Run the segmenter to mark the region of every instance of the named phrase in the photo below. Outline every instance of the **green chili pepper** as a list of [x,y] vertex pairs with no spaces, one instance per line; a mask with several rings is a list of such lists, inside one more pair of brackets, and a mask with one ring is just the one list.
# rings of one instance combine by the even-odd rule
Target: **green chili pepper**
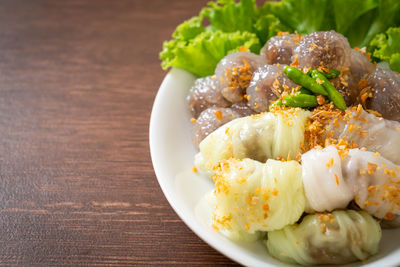
[[298,91],[302,94],[313,95],[313,92],[304,87],[301,87]]
[[332,102],[338,109],[344,110],[346,109],[346,105],[345,101],[343,97],[340,93],[329,81],[324,75],[317,70],[312,70],[312,76],[315,80],[318,79],[322,81],[323,82],[322,84],[323,86],[326,90],[328,94],[328,97]]
[[329,69],[329,73],[324,71],[322,74],[326,77],[326,78],[331,79],[335,78],[340,75],[340,71],[333,69]]
[[300,95],[296,95],[292,96],[290,95],[283,98],[282,103],[283,104],[286,106],[294,107],[298,107],[305,108],[314,107],[318,106],[318,104],[316,96],[312,95],[304,94],[298,94]]
[[316,94],[319,94],[327,96],[328,95],[324,87],[316,82],[315,80],[306,74],[305,74],[300,70],[296,68],[288,66],[284,66],[283,72],[287,75],[287,77],[297,84],[301,85],[302,86]]
[[[335,78],[340,75],[340,71],[333,69],[329,69],[329,73],[324,71],[319,73],[322,73],[326,78],[331,79]],[[306,73],[311,77],[312,75],[312,71],[314,70],[310,70]]]
[[269,111],[270,110],[277,106],[282,106],[282,100],[281,99],[277,99],[276,101],[272,103],[269,107]]
[[290,95],[276,101],[271,105],[270,109],[274,107],[275,106],[280,106],[284,105],[285,106],[292,107],[309,108],[318,106],[318,103],[316,97],[317,96],[305,94],[299,94],[297,95]]

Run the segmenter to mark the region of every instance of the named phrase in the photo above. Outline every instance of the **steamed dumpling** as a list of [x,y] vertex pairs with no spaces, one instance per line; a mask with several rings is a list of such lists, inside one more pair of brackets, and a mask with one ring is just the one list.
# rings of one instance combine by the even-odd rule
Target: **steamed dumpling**
[[351,48],[347,39],[341,34],[332,30],[328,31],[314,32],[304,36],[295,49],[294,47],[292,59],[293,61],[297,56],[299,64],[299,67],[302,68],[306,67],[317,68],[322,65],[328,68],[336,69],[340,70],[341,68],[350,66],[350,58]]
[[284,162],[270,159],[266,163],[262,163],[249,159],[239,160],[231,159],[226,161],[222,161],[219,165],[214,176],[215,187],[214,191],[215,199],[215,209],[213,213],[213,228],[232,235],[239,232],[244,232],[252,234],[258,231],[269,231],[283,228],[284,226],[295,223],[303,213],[305,205],[305,199],[301,177],[301,167],[299,163],[295,161]]
[[200,151],[195,158],[195,165],[201,170],[211,176],[214,169],[220,161],[232,158],[240,159],[249,158],[263,162],[270,158],[287,157],[295,158],[300,151],[301,144],[304,143],[304,131],[307,118],[312,114],[308,111],[297,109],[290,109],[292,110],[273,113],[265,113],[258,115],[235,119],[219,128],[204,139],[200,144]]
[[358,206],[372,215],[378,218],[388,220],[393,220],[396,216],[400,216],[400,166],[393,163],[382,156],[378,153],[359,150],[361,149],[350,149],[347,156],[343,159],[340,158],[337,149],[331,145],[326,148],[321,150],[313,149],[302,155],[302,175],[306,196],[308,201],[307,211],[329,211],[346,208],[350,201],[354,199]]
[[378,218],[392,221],[396,216],[400,216],[400,166],[393,163],[377,153],[366,151],[362,151],[358,149],[351,149],[348,156],[343,162],[343,174],[354,189],[355,197],[355,201],[359,207]]
[[326,131],[327,133],[332,130],[336,139],[344,139],[350,142],[354,142],[360,147],[364,147],[369,151],[378,152],[387,159],[397,164],[400,164],[400,139],[400,123],[396,121],[387,120],[369,113],[363,110],[359,112],[355,111],[345,111],[348,113],[342,118],[338,118],[338,121],[333,121]]
[[219,81],[219,89],[225,99],[232,103],[238,103],[244,101],[244,95],[252,77],[255,70],[260,66],[265,64],[264,58],[258,55],[248,52],[238,52],[234,53],[231,53],[224,57],[218,64],[215,71],[216,80]]
[[300,224],[287,226],[283,229],[274,231],[268,233],[268,240],[265,242],[269,252],[273,256],[284,262],[306,265],[315,264],[344,264],[359,260],[364,260],[378,252],[379,243],[381,238],[381,229],[379,223],[372,218],[368,213],[361,211],[348,210],[344,211],[335,211],[331,213],[309,215],[305,216]]
[[340,157],[337,150],[334,146],[329,146],[322,150],[315,149],[303,154],[301,159],[302,167],[302,173],[304,188],[308,201],[307,210],[320,212],[327,211],[331,211],[338,208],[345,208],[354,197],[354,193],[344,179],[342,173],[342,166]]

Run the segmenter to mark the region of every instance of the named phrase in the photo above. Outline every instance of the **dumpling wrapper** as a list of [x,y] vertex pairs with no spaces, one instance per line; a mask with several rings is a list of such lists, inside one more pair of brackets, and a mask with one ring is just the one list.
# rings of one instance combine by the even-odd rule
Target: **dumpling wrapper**
[[378,152],[387,159],[396,164],[400,164],[400,122],[388,120],[374,115],[363,110],[359,111],[361,112],[346,110],[347,116],[340,118],[339,116],[337,124],[333,121],[332,122],[326,131],[327,133],[332,130],[334,133],[333,137],[336,139],[343,139],[357,144],[359,148],[364,147],[369,151]]
[[307,206],[306,211],[309,212],[318,211],[316,212],[331,211],[338,208],[345,208],[354,197],[354,193],[350,186],[343,177],[341,160],[337,150],[334,146],[329,146],[321,150],[313,149],[303,154],[301,158],[302,170],[302,176],[304,185],[304,189],[307,197]]
[[281,230],[273,231],[268,233],[268,238],[265,242],[270,255],[284,262],[306,265],[317,264],[344,264],[359,260],[364,260],[378,252],[379,244],[382,235],[379,223],[367,213],[363,211],[346,210],[344,211],[335,211],[330,214],[317,214],[305,216],[300,224],[287,226]]
[[304,211],[305,205],[305,196],[301,176],[301,167],[299,163],[295,161],[284,162],[270,159],[265,163],[261,163],[257,161],[249,159],[239,160],[232,159],[221,162],[215,173],[214,179],[215,183],[214,196],[215,194],[215,209],[213,213],[213,228],[224,232],[233,237],[236,233],[244,232],[252,234],[258,231],[270,231],[282,228],[287,225],[292,224],[298,220]]
[[304,144],[304,135],[306,120],[311,116],[311,112],[300,109],[291,109],[288,111],[284,111],[272,113],[270,112],[236,119],[224,125],[216,130],[204,139],[200,144],[200,151],[195,157],[195,166],[210,176],[212,176],[215,168],[220,161],[232,158],[241,159],[248,158],[262,162],[270,158],[276,159],[278,157],[286,158],[289,156],[294,159],[299,152],[301,144]]
[[329,146],[321,150],[313,149],[302,155],[302,175],[307,201],[307,211],[316,211],[320,212],[346,208],[350,201],[354,199],[358,206],[372,215],[378,218],[388,220],[393,220],[396,216],[400,216],[400,166],[393,163],[382,156],[378,153],[356,149],[350,149],[348,155],[343,159],[340,158],[337,150],[334,146]]
[[379,154],[367,151],[362,151],[358,149],[352,149],[342,164],[343,168],[343,174],[354,189],[355,197],[355,201],[359,207],[378,218],[392,221],[396,216],[400,216],[400,165],[396,165]]

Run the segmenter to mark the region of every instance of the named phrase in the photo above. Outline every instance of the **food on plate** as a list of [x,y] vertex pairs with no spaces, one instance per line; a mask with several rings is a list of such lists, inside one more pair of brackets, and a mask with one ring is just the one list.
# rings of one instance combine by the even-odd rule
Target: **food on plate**
[[272,103],[278,99],[277,93],[276,93],[280,86],[292,87],[296,85],[285,75],[284,75],[282,66],[272,65],[264,65],[256,70],[246,91],[247,98],[249,107],[258,113],[268,111],[269,107]]
[[213,228],[219,230],[225,230],[228,234],[240,231],[253,234],[257,231],[270,231],[283,228],[286,225],[295,223],[304,212],[305,204],[305,199],[301,177],[301,167],[299,163],[295,161],[282,162],[275,160],[268,160],[264,163],[246,158],[242,160],[232,159],[220,162],[216,169],[213,177],[216,187],[214,191],[216,205],[213,214]]
[[332,30],[333,31],[316,32],[306,35],[301,39],[298,45],[294,48],[291,62],[297,59],[299,64],[298,67],[303,68],[317,68],[321,66],[334,69],[348,68],[350,65],[350,57],[351,49],[348,40],[343,35]]
[[363,151],[359,149],[351,149],[347,158],[343,162],[345,166],[343,170],[345,176],[349,184],[353,187],[352,189],[355,194],[354,200],[358,207],[366,211],[370,214],[379,219],[393,221],[395,218],[400,216],[400,203],[399,198],[400,190],[399,183],[400,165],[395,164],[376,153],[369,151]]
[[355,194],[352,190],[351,186],[343,176],[343,171],[342,169],[341,158],[335,146],[329,146],[321,150],[313,149],[305,153],[301,157],[302,175],[305,193],[307,198],[307,212],[311,213],[316,211],[318,212],[331,211],[335,209],[344,209],[348,206],[349,202],[353,199]]
[[261,50],[259,54],[265,57],[266,64],[275,64],[279,63],[282,64],[286,64],[290,62],[292,57],[294,48],[298,45],[301,39],[301,35],[297,34],[280,34],[270,38]]
[[[345,114],[336,111],[323,112],[318,116],[312,116],[310,122],[315,128],[308,131],[310,139],[308,142],[311,148],[318,146],[323,146],[339,140],[346,140],[348,143],[356,145],[360,148],[364,148],[369,151],[379,152],[382,156],[396,164],[400,164],[400,150],[394,148],[400,147],[400,122],[389,120],[376,116],[372,109],[370,114],[359,106],[356,108],[348,109]],[[325,131],[319,135],[314,132],[323,129]],[[320,110],[318,109],[313,112],[316,115]]]
[[257,115],[248,116],[243,118],[236,119],[222,126],[205,138],[200,144],[200,152],[196,155],[195,162],[199,169],[211,175],[220,162],[232,158],[241,159],[248,158],[256,160],[260,162],[264,162],[268,159],[275,159],[280,157],[289,158],[295,158],[300,153],[302,144],[304,144],[304,133],[307,119],[312,113],[301,109],[272,113],[264,113]]
[[303,154],[301,159],[302,175],[305,193],[308,201],[308,212],[318,212],[331,211],[337,209],[345,209],[351,201],[355,202],[359,208],[364,210],[378,219],[391,220],[400,215],[400,203],[399,199],[400,189],[398,185],[400,172],[400,165],[397,165],[386,159],[377,152],[364,151],[359,149],[352,149],[348,150],[348,154],[340,156],[337,148],[333,146],[329,146],[321,150],[317,149],[313,149]]
[[214,79],[216,79],[221,89],[222,94],[226,100],[232,103],[239,103],[244,101],[244,96],[247,88],[252,78],[254,72],[258,67],[263,65],[264,62],[261,56],[248,52],[238,52],[229,54],[220,61],[217,66],[215,70],[215,74]]
[[[373,53],[374,57],[380,60],[383,60],[389,63],[391,69],[400,73],[400,27],[393,27],[388,29],[385,33],[380,33],[376,35],[370,44],[370,49]],[[399,5],[399,3],[396,4]]]
[[240,114],[232,108],[221,108],[211,107],[203,111],[202,111],[197,119],[193,121],[194,125],[192,130],[193,144],[199,144],[207,136],[221,126],[230,121],[236,118],[240,117]]
[[231,106],[231,103],[223,97],[221,91],[222,89],[217,80],[211,76],[206,77],[197,79],[194,84],[191,88],[189,94],[187,98],[191,114],[194,118],[198,118],[201,112],[211,107],[218,107],[225,108]]
[[207,195],[208,205],[213,209],[211,227],[232,239],[249,242],[263,240],[270,255],[284,262],[303,264],[341,264],[367,259],[378,252],[382,227],[400,227],[400,76],[400,30],[400,3],[396,1],[328,1],[284,0],[280,2],[267,2],[261,7],[256,6],[255,0],[222,0],[212,2],[195,17],[178,26],[171,41],[165,43],[161,54],[162,66],[166,68],[173,66],[183,68],[199,76],[189,91],[187,99],[191,114],[193,142],[199,150],[194,161],[196,168],[213,181],[216,188]]
[[389,70],[385,70],[378,68],[373,72],[366,76],[366,86],[363,91],[363,94],[367,94],[368,98],[365,100],[367,108],[374,110],[381,114],[384,118],[397,121],[400,121],[400,93],[398,89],[400,86],[400,74],[396,72]]
[[[265,1],[264,5],[258,7],[255,0],[242,0],[238,2],[234,0],[220,0],[215,2],[211,2],[196,16],[180,24],[172,35],[173,38],[169,41],[164,42],[160,56],[163,68],[176,67],[182,68],[202,77],[212,75],[218,62],[229,53],[239,51],[242,45],[254,53],[259,53],[262,46],[272,37],[284,32],[307,34],[319,31],[333,30],[345,36],[349,41],[351,47],[367,47],[374,55],[375,59],[393,62],[394,70],[399,71],[400,59],[398,52],[399,35],[397,30],[388,31],[389,27],[400,27],[400,3],[396,0],[362,1],[356,0],[334,1],[323,0],[319,1],[299,0]],[[286,52],[279,50],[285,60],[290,61]],[[274,64],[279,63],[286,64],[290,63],[270,61],[267,64]],[[271,55],[271,59],[279,57]]]
[[265,240],[266,245],[270,254],[284,262],[306,265],[323,264],[343,264],[352,262],[358,260],[364,260],[378,252],[381,235],[381,229],[379,223],[368,214],[362,211],[347,210],[345,211],[335,211],[331,213],[319,213],[311,215],[306,215],[299,224],[291,225],[285,227],[279,230],[269,232],[267,240]]

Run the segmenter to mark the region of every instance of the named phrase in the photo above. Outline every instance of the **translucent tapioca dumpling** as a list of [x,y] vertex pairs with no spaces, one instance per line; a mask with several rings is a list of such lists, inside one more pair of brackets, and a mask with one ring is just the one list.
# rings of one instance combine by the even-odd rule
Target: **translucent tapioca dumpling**
[[247,94],[248,104],[250,108],[257,112],[263,112],[267,111],[271,103],[279,98],[277,97],[284,91],[289,91],[299,86],[286,76],[283,72],[283,66],[271,65],[264,65],[256,70],[250,83],[246,91]]
[[351,49],[350,58],[350,72],[353,78],[357,83],[359,82],[361,78],[365,78],[366,76],[367,75],[375,71],[376,67],[375,66],[366,55],[359,50]]
[[248,52],[237,52],[229,54],[222,59],[218,64],[215,71],[215,75],[217,79],[220,83],[221,92],[225,99],[226,99],[230,102],[235,103],[242,102],[244,99],[244,95],[249,84],[252,78],[254,71],[260,66],[265,65],[265,59],[258,55]]
[[232,104],[224,98],[221,93],[221,88],[219,85],[220,81],[217,80],[216,77],[210,76],[206,77],[197,79],[194,84],[190,89],[189,94],[187,98],[189,108],[191,113],[193,117],[197,118],[201,112],[210,107],[227,107]]
[[240,114],[234,110],[230,108],[225,108],[211,107],[199,113],[200,114],[196,121],[195,119],[194,126],[192,129],[192,134],[193,142],[197,147],[201,141],[211,133],[221,126],[234,119],[240,117]]
[[394,71],[377,68],[373,73],[369,74],[366,78],[367,83],[367,87],[363,91],[361,95],[361,101],[366,98],[366,107],[373,110],[379,112],[386,119],[400,121],[400,74]]
[[393,121],[378,117],[373,114],[369,113],[362,109],[358,109],[352,111],[348,110],[346,116],[339,116],[331,121],[326,130],[325,133],[333,133],[333,138],[346,140],[350,143],[355,142],[360,148],[364,147],[369,151],[379,152],[383,156],[396,164],[400,164],[400,149],[396,149],[400,147],[400,123],[396,121]]
[[329,146],[321,150],[313,149],[307,152],[302,155],[302,175],[305,192],[308,201],[307,210],[311,212],[316,211],[320,212],[346,208],[349,203],[353,200],[361,208],[377,218],[389,221],[393,221],[400,213],[400,166],[393,163],[377,153],[358,149],[352,149],[348,150],[348,155],[342,153],[340,157],[337,149],[333,146]]
[[350,57],[351,49],[347,39],[343,35],[332,30],[333,31],[315,32],[304,36],[297,47],[293,51],[292,62],[297,57],[300,68],[308,68],[310,67],[314,69],[320,67],[321,65],[325,67],[339,70],[343,67],[350,67]]
[[330,81],[334,86],[342,95],[346,103],[346,106],[353,106],[359,103],[359,95],[360,91],[358,87],[358,81],[354,78],[349,69],[343,68],[341,72],[340,76],[332,79]]
[[346,210],[344,211],[335,211],[331,213],[326,213],[310,215],[305,216],[301,223],[288,226],[280,230],[274,231],[268,233],[268,238],[265,242],[269,252],[272,256],[284,262],[306,265],[327,264],[343,264],[353,262],[359,260],[364,260],[378,252],[380,239],[382,234],[379,223],[371,217],[368,213],[362,211]]
[[281,34],[270,38],[263,48],[261,49],[260,54],[265,57],[267,64],[278,64],[276,63],[285,64],[291,64],[291,58],[293,53],[293,49],[298,45],[302,37],[300,34]]
[[335,79],[331,80],[332,84],[342,93],[347,106],[350,106],[358,104],[361,91],[363,82],[359,81],[364,78],[369,74],[375,71],[375,65],[371,63],[369,59],[366,55],[361,52],[351,48],[350,59],[350,68],[341,68],[341,75]]
[[252,115],[256,113],[254,110],[253,110],[248,106],[246,101],[244,101],[242,102],[234,103],[230,108],[236,112],[241,116],[239,117],[244,117]]
[[399,226],[398,218],[400,214],[400,165],[395,164],[376,153],[367,151],[362,151],[358,149],[350,149],[349,154],[343,162],[343,174],[355,192],[355,202],[359,207],[375,217],[386,221],[393,226]]

